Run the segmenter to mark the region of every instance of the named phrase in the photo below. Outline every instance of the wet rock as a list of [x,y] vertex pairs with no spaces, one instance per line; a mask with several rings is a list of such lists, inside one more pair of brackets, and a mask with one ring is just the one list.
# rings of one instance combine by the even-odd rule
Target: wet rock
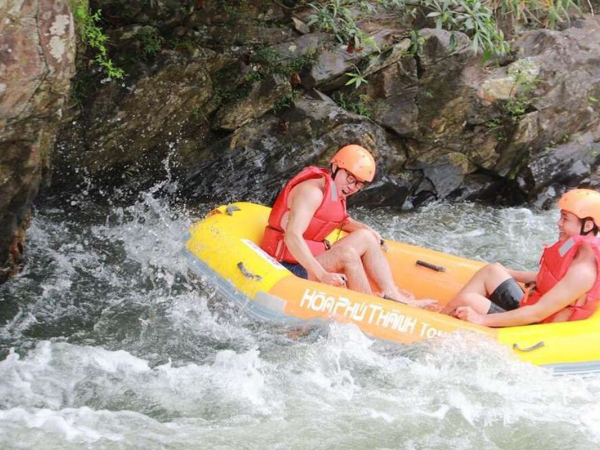
[[[303,83],[306,88],[311,88],[316,87],[326,92],[342,87],[348,80],[347,73],[356,73],[357,64],[366,58],[379,53],[378,49],[387,45],[392,42],[394,31],[389,29],[381,29],[376,33],[369,36],[376,45],[365,45],[356,49],[347,43],[338,43],[326,45],[319,51],[315,62],[312,66],[308,74],[303,78]],[[366,76],[370,73],[366,72],[362,75]]]
[[395,178],[384,175],[375,180],[371,185],[355,194],[348,199],[348,205],[366,205],[370,207],[402,207],[410,195],[415,183],[412,177],[399,178]]
[[[376,149],[382,178],[361,196],[373,204],[402,202],[423,202],[433,199],[473,197],[476,185],[491,186],[489,198],[502,191],[517,201],[554,183],[546,170],[532,177],[528,164],[554,142],[567,143],[575,134],[588,132],[598,121],[600,41],[598,19],[590,16],[561,31],[538,30],[522,31],[513,56],[486,66],[466,35],[445,30],[421,29],[418,45],[407,38],[406,30],[414,25],[400,16],[376,13],[362,18],[357,25],[377,42],[381,52],[372,47],[339,42],[330,34],[306,30],[298,21],[308,23],[313,8],[288,9],[287,4],[250,0],[242,2],[164,2],[164,11],[142,11],[139,2],[130,2],[132,16],[116,22],[109,31],[121,49],[139,53],[144,33],[161,33],[178,46],[164,45],[157,54],[137,65],[124,85],[102,85],[94,95],[57,148],[59,169],[82,170],[111,186],[127,180],[155,179],[167,155],[195,200],[210,201],[245,198],[265,199],[306,164],[328,162],[326,157],[342,141],[354,140]],[[572,175],[595,181],[591,173],[583,174],[573,161]],[[280,99],[296,98],[295,106],[282,112]],[[347,85],[350,71],[364,78],[359,85]],[[114,7],[117,0],[105,0]],[[595,171],[594,164],[583,167]]]
[[275,75],[268,78],[254,85],[247,98],[244,98],[234,103],[230,103],[221,108],[217,113],[213,127],[229,130],[234,130],[260,117],[268,111],[272,109],[277,103],[287,96],[291,95],[292,90],[289,81],[281,76]]
[[417,96],[419,91],[416,59],[406,55],[406,45],[404,41],[389,51],[389,58],[385,58],[378,65],[368,67],[373,74],[369,79],[369,83],[363,90],[372,101],[372,105],[375,120],[384,126],[388,127],[400,136],[407,137],[414,136],[418,129],[419,108],[417,104]]
[[282,56],[282,58],[290,60],[310,54],[316,54],[318,51],[325,38],[322,34],[316,33],[305,35],[291,41],[275,45],[269,48],[274,52]]
[[316,61],[312,67],[309,74],[304,78],[303,83],[306,88],[318,87],[328,82],[339,79],[346,73],[351,71],[354,64],[362,57],[355,53],[348,53],[346,44],[338,44],[330,49],[324,50],[320,52]]
[[530,199],[537,199],[537,204],[544,204],[549,190],[551,194],[560,193],[562,186],[576,187],[581,184],[591,184],[592,176],[597,170],[600,163],[600,138],[591,131],[571,137],[569,142],[552,147],[548,147],[542,152],[535,155],[519,176],[519,181],[524,189],[529,195]]
[[302,34],[306,34],[310,33],[310,29],[308,25],[304,22],[296,17],[292,17],[292,20],[294,24],[294,28],[299,32]]
[[535,146],[539,137],[539,113],[535,111],[524,116],[519,120],[513,130],[510,141],[504,146],[499,159],[494,168],[496,172],[503,177],[514,178],[517,172],[527,161],[527,157]]
[[[293,107],[279,116],[268,115],[239,129],[230,136],[209,148],[210,156],[198,165],[185,183],[189,195],[199,201],[225,201],[241,198],[269,203],[286,181],[308,165],[328,166],[330,158],[341,146],[351,143],[358,143],[372,150],[378,163],[378,179],[386,175],[385,167],[399,167],[405,162],[405,155],[399,152],[388,144],[384,130],[364,117],[343,110],[330,101],[311,99],[298,99]],[[379,200],[385,204],[402,200],[385,197]],[[390,189],[388,195],[396,195]],[[367,196],[364,201],[369,201]]]
[[448,197],[449,200],[456,201],[485,201],[493,203],[501,203],[502,199],[497,197],[500,195],[499,184],[486,175],[475,173],[465,175],[460,186],[452,192]]
[[0,282],[15,274],[22,264],[25,237],[30,215],[31,203],[50,167],[50,154],[57,126],[65,104],[74,70],[75,42],[74,25],[67,3],[60,0],[35,0],[26,2],[4,2],[0,3],[0,83]]
[[[59,183],[67,177],[71,186],[75,177],[87,176],[100,186],[121,185],[132,176],[140,183],[156,180],[157,173],[163,173],[162,163],[174,147],[192,138],[197,142],[202,142],[210,127],[209,117],[219,104],[215,101],[211,79],[202,60],[191,60],[165,53],[162,68],[127,84],[108,83],[104,85],[79,118],[66,124],[61,132],[61,144],[57,147],[56,170],[60,177],[53,182],[53,189],[58,190],[66,187]],[[174,154],[174,161],[187,166],[189,156],[182,152]]]
[[437,157],[430,162],[424,161],[420,161],[411,168],[421,171],[423,175],[423,179],[417,188],[415,194],[422,197],[438,199],[444,199],[461,186],[465,175],[470,172],[470,165],[468,159],[464,154],[458,153],[450,153],[440,157]]
[[[600,39],[600,19],[588,16],[575,22],[572,27],[561,32],[546,30],[527,32],[516,44],[519,54],[539,67],[539,79],[530,107],[538,112],[524,116],[517,129],[515,141],[520,142],[517,146],[521,161],[512,163],[513,171],[519,173],[529,198],[546,190],[549,186],[558,183],[578,184],[588,178],[593,167],[589,154],[595,150],[586,133],[595,129],[600,122],[600,112],[596,100],[600,92]],[[554,152],[546,152],[550,147],[557,147]],[[560,168],[561,177],[552,167]],[[558,147],[555,143],[567,143]],[[558,157],[565,159],[559,164]]]

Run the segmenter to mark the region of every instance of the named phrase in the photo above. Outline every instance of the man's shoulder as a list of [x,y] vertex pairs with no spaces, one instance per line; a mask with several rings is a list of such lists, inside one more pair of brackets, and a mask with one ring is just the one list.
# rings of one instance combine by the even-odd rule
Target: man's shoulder
[[304,192],[310,192],[312,191],[317,192],[317,191],[323,194],[325,189],[325,182],[323,178],[310,178],[312,179],[305,180],[297,184],[291,191]]
[[294,203],[312,203],[321,202],[324,196],[324,181],[321,179],[309,179],[300,183],[293,188],[290,193],[290,199],[294,201]]
[[594,247],[598,248],[593,244],[589,242],[582,242],[574,258],[573,263],[580,267],[585,266],[595,270],[599,262],[596,260],[596,256],[597,250],[595,252]]

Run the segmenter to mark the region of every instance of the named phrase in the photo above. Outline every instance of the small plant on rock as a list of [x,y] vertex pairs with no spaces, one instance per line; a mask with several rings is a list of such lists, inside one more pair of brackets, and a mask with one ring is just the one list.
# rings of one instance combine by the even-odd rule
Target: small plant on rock
[[107,46],[108,42],[108,37],[98,25],[101,19],[101,9],[91,14],[87,0],[70,0],[71,9],[74,16],[79,37],[83,43],[92,48],[95,53],[94,61],[105,71],[110,78],[117,79],[123,78],[124,74],[123,70],[115,66],[108,54]]
[[316,56],[316,50],[309,50],[304,55],[300,55],[294,58],[290,58],[270,48],[259,48],[250,55],[250,63],[254,71],[258,73],[261,79],[267,75],[276,74],[280,74],[289,78],[292,74],[300,72],[314,63]]
[[323,0],[325,1],[309,3],[316,13],[309,17],[308,27],[314,25],[321,31],[332,33],[339,42],[343,44],[348,44],[348,52],[360,51],[364,45],[377,47],[375,41],[363,32],[359,27],[356,21],[355,13],[351,8],[356,5],[360,10],[372,13],[376,9],[372,2],[361,0]]
[[350,79],[344,84],[347,86],[354,86],[355,89],[357,89],[363,84],[368,84],[368,82],[357,67],[355,65],[355,68],[356,72],[349,72],[344,74]]
[[492,130],[493,129],[497,128],[501,123],[501,119],[497,118],[496,118],[489,120],[487,123],[487,128]]
[[514,80],[509,99],[506,101],[505,108],[509,115],[513,117],[518,117],[526,113],[531,104],[531,95],[540,81],[538,77],[539,69],[529,61],[525,59],[516,62],[509,70],[509,74],[513,76]]
[[374,112],[371,107],[372,101],[371,97],[365,94],[360,95],[357,97],[353,95],[347,95],[340,92],[335,92],[332,97],[336,104],[347,111],[367,117],[370,119],[374,119]]
[[[461,31],[468,35],[471,39],[474,50],[483,49],[484,60],[496,55],[502,55],[508,53],[509,45],[505,40],[502,31],[498,29],[493,11],[488,4],[479,0],[423,0],[423,5],[433,10],[426,16],[435,20],[437,27]],[[456,47],[456,41],[453,36],[451,46]]]
[[159,34],[157,30],[151,29],[153,30],[142,35],[142,42],[145,55],[154,55],[160,51],[162,47],[164,42],[164,38]]

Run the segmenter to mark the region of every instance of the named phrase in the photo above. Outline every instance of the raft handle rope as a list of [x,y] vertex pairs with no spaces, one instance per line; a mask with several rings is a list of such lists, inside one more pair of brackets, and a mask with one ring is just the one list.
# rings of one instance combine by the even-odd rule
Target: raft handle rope
[[389,249],[384,239],[380,239],[380,245],[383,251],[387,253]]
[[437,265],[420,260],[417,260],[415,264],[438,272],[445,272],[446,268],[442,266]]
[[262,276],[255,274],[250,273],[245,267],[243,263],[242,261],[238,262],[237,266],[241,272],[245,277],[253,280],[260,281],[262,280]]
[[528,352],[544,347],[545,345],[544,341],[541,341],[529,347],[522,348],[516,343],[515,342],[512,346],[513,350],[517,350],[523,352]]
[[226,208],[226,213],[231,216],[233,215],[233,212],[238,211],[240,211],[240,208],[234,205],[228,205]]

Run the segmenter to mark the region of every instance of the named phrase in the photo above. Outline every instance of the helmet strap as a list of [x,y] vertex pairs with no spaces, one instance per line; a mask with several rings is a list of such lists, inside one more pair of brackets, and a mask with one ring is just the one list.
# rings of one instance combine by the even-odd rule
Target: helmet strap
[[[597,235],[599,230],[598,229],[597,225],[594,223],[592,218],[590,217],[581,220],[581,226],[580,235],[587,235],[591,233],[594,235]],[[590,230],[586,231],[585,232],[585,227],[586,223],[588,220],[592,221],[593,226]]]
[[330,169],[331,171],[331,175],[334,180],[335,180],[337,174],[340,169],[336,164],[336,167],[334,171],[334,164],[331,164]]

